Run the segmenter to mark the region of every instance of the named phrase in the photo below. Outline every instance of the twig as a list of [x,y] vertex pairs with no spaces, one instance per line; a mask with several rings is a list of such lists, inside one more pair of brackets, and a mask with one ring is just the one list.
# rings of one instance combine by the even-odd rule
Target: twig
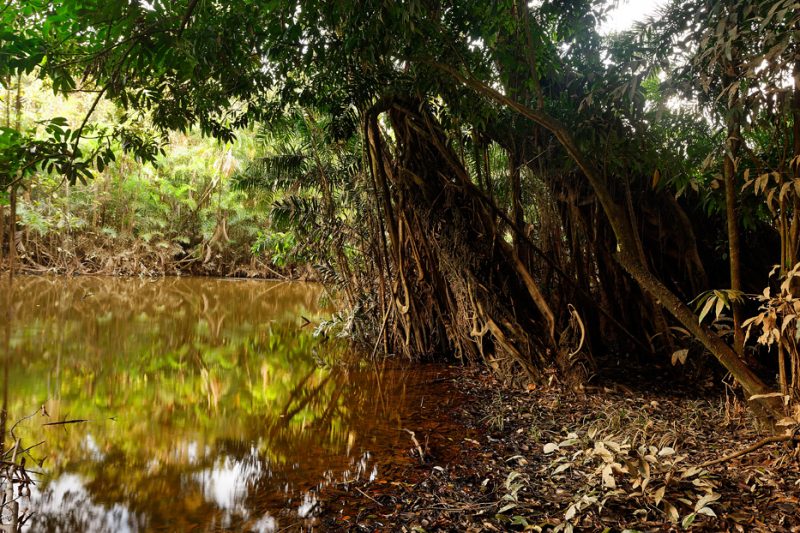
[[[74,136],[73,147],[74,145],[73,153],[77,148],[83,132],[89,120],[103,96],[110,85],[107,84],[98,92],[89,109],[86,113],[82,122],[76,132]],[[127,51],[125,55],[127,56]]]
[[469,502],[471,503],[466,503],[460,506],[437,506],[418,508],[415,511],[433,511],[456,512],[466,512],[481,509],[487,509],[498,505],[499,502],[483,502],[485,503]]
[[75,419],[71,420],[67,420],[42,424],[42,426],[49,426],[62,425],[80,423],[88,422],[90,420],[86,419]]
[[30,419],[39,414],[43,410],[44,406],[43,406],[38,409],[32,413],[27,416],[24,416],[15,422],[13,426],[8,430],[8,434],[13,438],[17,438],[14,435],[14,431],[20,423]]
[[8,432],[13,438],[14,433],[13,433],[17,426],[22,422],[31,418],[32,418],[38,414],[42,411],[41,407],[34,412],[29,415],[23,417],[16,421],[13,425],[9,430]]
[[413,442],[414,443],[419,454],[421,464],[424,464],[424,453],[422,448],[419,442],[415,436],[415,432],[405,428],[402,428],[402,430],[410,434],[410,436]]
[[795,433],[790,435],[778,435],[767,437],[743,449],[720,458],[708,461],[699,465],[699,468],[703,468],[729,461],[736,458],[743,456],[771,443],[788,442],[794,441],[800,439]]
[[292,528],[294,528],[300,524],[300,522],[296,522],[282,528],[278,530],[277,529],[277,533],[281,533],[285,531],[287,531]]
[[23,453],[27,454],[29,451],[42,445],[47,441],[43,440],[42,440],[33,445],[29,446],[28,447],[23,449],[20,453]]
[[359,488],[355,487],[357,491],[383,508],[383,504],[372,497]]

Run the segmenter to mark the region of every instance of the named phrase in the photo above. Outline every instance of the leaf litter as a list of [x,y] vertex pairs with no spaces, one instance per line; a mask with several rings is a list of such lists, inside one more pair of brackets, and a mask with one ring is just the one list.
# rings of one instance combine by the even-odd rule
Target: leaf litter
[[[637,390],[605,388],[587,394],[569,393],[559,388],[530,388],[527,392],[507,387],[486,371],[463,369],[452,381],[463,397],[459,407],[426,414],[444,421],[432,432],[416,431],[426,441],[425,462],[387,459],[375,480],[324,489],[319,524],[322,530],[423,532],[432,531],[741,531],[800,532],[800,465],[797,452],[788,445],[766,446],[741,457],[705,468],[698,466],[758,440],[766,434],[748,414],[743,401],[716,392],[709,394],[657,384]],[[413,459],[418,455],[417,445],[409,441],[404,456]]]

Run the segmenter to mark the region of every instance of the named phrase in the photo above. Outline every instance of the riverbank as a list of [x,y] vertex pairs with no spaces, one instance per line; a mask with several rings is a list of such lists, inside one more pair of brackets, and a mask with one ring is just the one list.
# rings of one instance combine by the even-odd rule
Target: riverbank
[[320,530],[369,531],[573,531],[683,531],[800,531],[800,470],[796,453],[780,445],[768,445],[740,458],[704,468],[699,466],[763,438],[741,401],[723,390],[694,391],[666,381],[640,382],[635,391],[625,386],[603,388],[584,395],[568,395],[556,389],[521,391],[507,388],[485,371],[466,369],[453,379],[451,386],[471,399],[457,407],[428,406],[429,417],[456,421],[461,430],[410,429],[406,462],[384,466],[375,479],[327,487],[321,495]]
[[[14,261],[14,272],[31,275],[95,275],[127,277],[201,276],[207,277],[315,281],[317,276],[313,269],[307,266],[276,267],[268,257],[244,256],[216,254],[210,251],[201,257],[186,253],[178,247],[151,245],[134,240],[126,243],[85,244],[81,247],[58,248],[58,252],[48,254],[40,250],[36,254],[22,248]],[[0,257],[0,275],[8,271],[8,259],[4,262]]]

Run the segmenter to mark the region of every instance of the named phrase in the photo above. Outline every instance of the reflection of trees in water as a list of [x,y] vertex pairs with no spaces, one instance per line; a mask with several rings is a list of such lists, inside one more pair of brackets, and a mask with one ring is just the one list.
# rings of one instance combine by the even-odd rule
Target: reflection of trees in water
[[[290,453],[286,458],[287,463],[302,461],[304,456],[318,452],[321,444],[328,443],[338,452],[353,446],[355,440],[363,435],[392,422],[388,414],[375,412],[376,399],[374,395],[376,375],[370,372],[350,372],[346,370],[339,370],[331,373],[315,387],[302,386],[294,390],[294,394],[283,406],[279,415],[265,420],[266,434],[273,445]],[[397,401],[391,412],[398,416],[405,411],[402,392],[404,379],[398,375],[387,394]],[[313,417],[307,419],[308,413],[313,413]]]
[[46,434],[49,477],[41,482],[40,529],[112,530],[126,519],[134,529],[156,524],[171,524],[173,529],[188,529],[193,524],[240,527],[302,500],[303,494],[322,483],[351,478],[367,469],[374,440],[396,443],[400,419],[407,408],[405,374],[379,368],[361,371],[340,367],[320,368],[316,361],[338,359],[340,347],[325,345],[297,326],[297,315],[313,310],[319,291],[303,285],[182,279],[149,280],[20,278],[15,301],[21,302],[14,333],[14,354],[22,365],[11,373],[10,409],[21,413],[33,403],[45,401],[53,419],[85,418],[91,421],[79,426],[44,429],[40,420],[29,424],[30,436]]
[[[84,519],[96,521],[83,527],[97,528],[97,520],[109,520],[95,511],[100,502],[109,509],[126,509],[127,516],[143,528],[150,524],[171,524],[166,529],[189,529],[192,525],[213,523],[235,529],[267,513],[277,517],[291,499],[295,508],[307,492],[327,483],[352,479],[369,474],[370,437],[381,436],[391,445],[402,417],[409,407],[405,395],[407,375],[396,370],[380,376],[374,372],[357,372],[336,368],[314,386],[310,387],[308,374],[299,377],[291,390],[290,398],[274,410],[249,417],[248,432],[236,437],[223,437],[214,441],[207,453],[199,453],[193,461],[163,461],[154,466],[147,456],[114,449],[95,462],[86,464],[78,472],[88,481],[81,487],[87,501],[81,506],[91,511],[67,513],[69,520],[76,521],[83,512]],[[226,505],[220,505],[220,496],[209,486],[232,474],[230,499]],[[394,421],[386,418],[374,396],[378,379],[384,379],[381,386],[389,400]],[[259,423],[263,425],[264,431],[258,432]]]
[[183,310],[189,314],[195,314],[197,310],[217,321],[222,313],[249,321],[283,319],[299,310],[316,308],[320,289],[312,284],[279,282],[211,280],[196,278],[162,278],[155,280],[88,277],[69,278],[27,277],[16,277],[12,300],[22,306],[18,313],[20,323],[25,324],[32,318],[61,316],[85,321],[85,317],[106,315],[135,316],[144,313],[149,316],[158,316],[167,313],[177,322],[190,317],[175,316],[174,312]]
[[170,278],[156,281],[107,278],[52,278],[22,277],[17,279],[14,298],[19,306],[17,325],[12,333],[16,347],[15,352],[23,365],[35,365],[43,359],[48,360],[55,394],[59,389],[61,363],[83,368],[87,371],[99,372],[118,365],[121,356],[134,357],[141,363],[149,357],[151,365],[140,365],[143,372],[162,370],[163,366],[176,368],[187,364],[185,359],[195,357],[202,363],[210,348],[233,364],[234,349],[224,354],[226,345],[237,345],[243,337],[260,330],[265,338],[271,324],[296,321],[298,315],[312,309],[320,291],[316,287],[300,284]]

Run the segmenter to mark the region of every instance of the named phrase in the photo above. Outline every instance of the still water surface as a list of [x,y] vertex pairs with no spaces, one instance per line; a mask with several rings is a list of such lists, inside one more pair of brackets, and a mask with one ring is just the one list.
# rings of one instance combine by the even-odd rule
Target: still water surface
[[[408,435],[401,430],[425,401],[433,371],[410,373],[397,368],[371,366],[360,370],[340,364],[347,350],[313,336],[314,323],[320,320],[319,287],[310,284],[187,278],[148,280],[86,277],[75,278],[17,277],[10,301],[5,287],[1,304],[12,306],[12,320],[5,325],[7,348],[0,344],[7,377],[4,383],[10,422],[37,412],[14,430],[26,445],[46,441],[31,451],[32,459],[42,460],[38,482],[27,505],[36,512],[27,525],[27,531],[268,531],[313,525],[319,489],[328,484],[381,475],[379,456],[409,448]],[[45,424],[81,420],[71,424]]]

